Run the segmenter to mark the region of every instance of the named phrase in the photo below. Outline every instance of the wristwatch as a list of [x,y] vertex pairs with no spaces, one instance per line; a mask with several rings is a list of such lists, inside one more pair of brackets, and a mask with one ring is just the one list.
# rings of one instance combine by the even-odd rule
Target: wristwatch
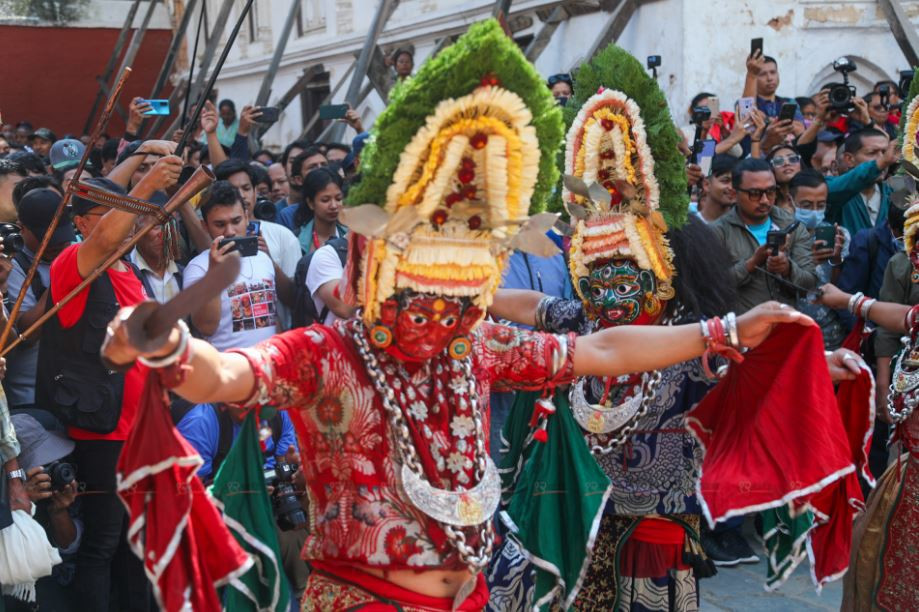
[[27,481],[26,472],[21,468],[7,472],[7,478],[11,480],[15,478],[19,478],[23,482]]

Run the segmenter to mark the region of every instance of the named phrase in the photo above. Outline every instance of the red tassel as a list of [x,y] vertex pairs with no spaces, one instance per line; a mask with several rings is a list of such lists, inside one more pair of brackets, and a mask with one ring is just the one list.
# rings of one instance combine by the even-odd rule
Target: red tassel
[[546,443],[548,439],[547,431],[543,428],[538,428],[534,433],[534,440],[542,443]]

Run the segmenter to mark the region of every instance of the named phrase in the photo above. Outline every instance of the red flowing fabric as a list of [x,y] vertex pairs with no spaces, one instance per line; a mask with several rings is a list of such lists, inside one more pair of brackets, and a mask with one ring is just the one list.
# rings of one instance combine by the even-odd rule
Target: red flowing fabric
[[861,348],[864,337],[865,320],[860,317],[857,318],[852,330],[846,337],[841,344],[841,348],[849,349],[857,353],[861,354]]
[[252,562],[230,533],[195,474],[202,461],[196,452],[176,431],[169,418],[167,399],[156,372],[150,372],[141,398],[137,421],[122,451],[118,464],[118,493],[127,508],[130,520],[128,535],[130,545],[143,562],[161,610],[169,612],[181,610],[210,611],[221,610],[215,588],[247,570]]
[[852,460],[863,478],[874,488],[875,480],[869,469],[868,460],[871,445],[875,415],[875,380],[869,368],[862,364],[859,376],[853,380],[843,381],[837,386],[837,402],[842,421],[848,437]]
[[784,324],[777,327],[761,345],[747,354],[742,364],[732,364],[727,374],[688,415],[688,426],[706,449],[701,478],[697,486],[700,500],[710,524],[728,518],[783,505],[794,498],[802,501],[854,470],[847,435],[842,424],[824,354],[822,337],[819,327]]
[[868,366],[862,366],[859,376],[853,380],[840,382],[836,395],[840,417],[848,439],[852,462],[856,465],[858,471],[848,474],[835,486],[826,488],[811,499],[809,504],[815,513],[815,526],[808,535],[809,552],[814,583],[820,586],[827,582],[841,577],[848,568],[852,540],[854,515],[864,507],[863,495],[857,473],[861,474],[873,487],[875,482],[868,467],[868,453],[870,449],[875,412],[875,387],[874,378]]

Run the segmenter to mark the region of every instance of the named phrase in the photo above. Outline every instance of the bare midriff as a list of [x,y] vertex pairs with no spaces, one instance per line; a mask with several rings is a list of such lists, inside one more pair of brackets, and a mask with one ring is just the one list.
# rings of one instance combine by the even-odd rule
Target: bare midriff
[[448,598],[453,598],[465,583],[475,577],[469,570],[438,570],[434,569],[422,571],[410,570],[387,570],[361,565],[355,565],[355,568],[387,581],[393,584],[429,597]]

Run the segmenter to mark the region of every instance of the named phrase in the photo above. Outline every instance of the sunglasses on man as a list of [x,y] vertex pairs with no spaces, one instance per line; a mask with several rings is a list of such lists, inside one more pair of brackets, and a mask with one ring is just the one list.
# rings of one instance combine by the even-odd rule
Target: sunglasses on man
[[752,200],[760,200],[764,194],[771,200],[776,196],[777,190],[776,186],[765,189],[753,189],[737,188],[736,191],[746,193]]

